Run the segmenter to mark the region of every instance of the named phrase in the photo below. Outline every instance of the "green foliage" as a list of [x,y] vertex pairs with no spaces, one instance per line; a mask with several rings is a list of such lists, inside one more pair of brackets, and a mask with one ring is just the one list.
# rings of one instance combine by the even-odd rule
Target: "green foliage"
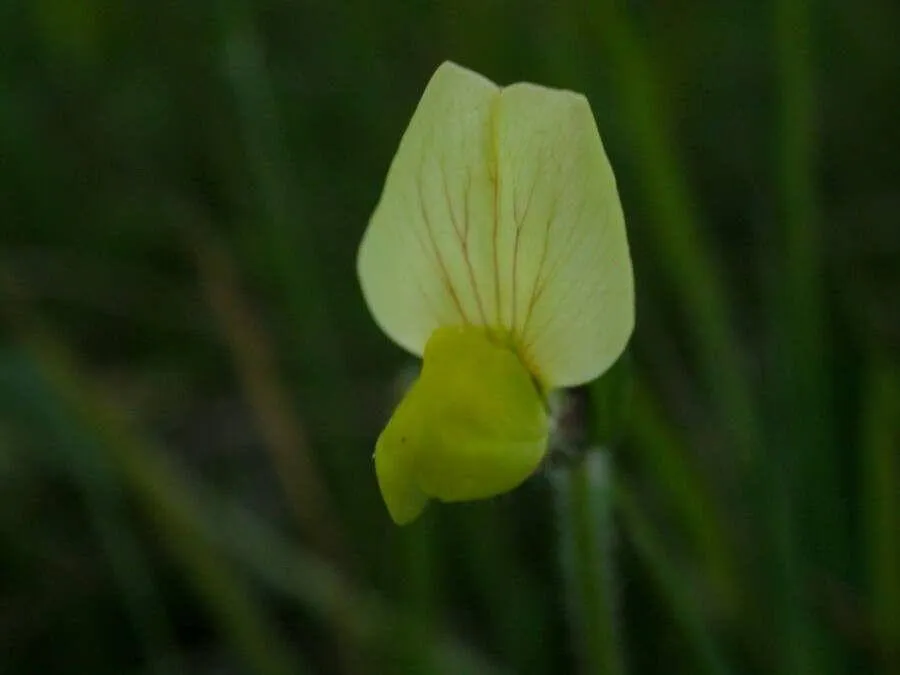
[[[286,3],[276,0],[147,4],[45,0],[0,6],[0,495],[0,673],[541,673],[572,672],[792,674],[895,673],[900,669],[900,375],[900,274],[896,181],[899,9],[887,0],[858,4],[774,0],[770,3],[519,3]],[[356,249],[397,142],[429,75],[448,58],[504,83],[525,79],[586,92],[620,185],[635,270],[638,324],[626,359],[587,392],[587,441],[604,449],[564,474],[537,475],[515,492],[490,501],[432,508],[409,529],[395,529],[380,501],[371,459],[375,440],[397,400],[405,357],[371,324],[355,275]]]

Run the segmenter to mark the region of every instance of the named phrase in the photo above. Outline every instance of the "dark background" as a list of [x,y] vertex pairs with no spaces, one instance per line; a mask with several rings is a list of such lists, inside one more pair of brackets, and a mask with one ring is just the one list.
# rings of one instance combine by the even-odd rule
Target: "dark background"
[[0,673],[565,673],[580,668],[579,599],[566,591],[551,485],[544,473],[511,494],[483,503],[432,507],[413,527],[393,527],[376,491],[372,447],[413,361],[381,335],[362,301],[355,273],[355,252],[396,145],[429,76],[449,58],[503,83],[526,80],[586,93],[617,175],[627,220],[637,283],[637,326],[626,361],[586,393],[586,421],[617,489],[604,562],[621,650],[630,673],[880,673],[900,673],[900,310],[900,189],[897,181],[900,5],[890,0],[723,2],[408,2],[247,0],[143,3],[106,0],[4,0],[0,13]]

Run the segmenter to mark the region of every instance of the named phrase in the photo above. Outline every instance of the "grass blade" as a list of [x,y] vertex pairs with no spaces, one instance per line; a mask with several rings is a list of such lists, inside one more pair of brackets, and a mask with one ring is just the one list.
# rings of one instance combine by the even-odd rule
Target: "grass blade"
[[826,633],[813,616],[812,601],[804,573],[806,566],[839,579],[846,577],[849,527],[844,506],[846,497],[834,438],[831,384],[826,376],[829,360],[825,334],[822,246],[815,182],[817,152],[811,3],[807,0],[777,0],[774,4],[774,35],[779,102],[777,146],[783,217],[782,237],[775,247],[779,254],[770,283],[772,337],[775,347],[771,381],[774,385],[770,442],[774,454],[771,467],[786,474],[772,485],[784,484],[784,494],[769,503],[785,502],[780,510],[769,517],[776,534],[776,564],[781,565],[781,602],[788,602],[779,616],[782,645],[780,670],[784,675],[841,672],[847,664],[839,642]]
[[112,571],[113,583],[121,596],[125,612],[143,649],[145,661],[155,674],[174,673],[184,671],[182,660],[177,648],[172,624],[144,546],[125,517],[125,492],[90,443],[55,403],[53,393],[48,391],[32,362],[19,349],[0,349],[0,403],[5,415],[0,415],[0,421],[31,430],[42,438],[44,451],[37,458],[69,474],[79,493],[95,535]]
[[147,448],[141,438],[132,432],[120,413],[103,399],[78,373],[70,358],[60,346],[33,332],[27,342],[43,375],[77,422],[96,443],[98,449],[104,451],[118,476],[157,527],[173,558],[184,568],[185,576],[205,602],[222,630],[254,672],[264,675],[285,675],[311,671],[283,646],[273,626],[268,621],[235,571],[216,554],[209,541],[199,537],[196,509],[187,492],[179,488],[179,478],[165,471],[161,456]]
[[662,546],[657,540],[650,525],[646,522],[637,505],[622,485],[616,485],[614,491],[615,508],[622,520],[623,528],[656,584],[667,605],[694,653],[700,672],[709,675],[729,675],[730,671],[716,644],[715,640],[706,627],[698,610],[687,594],[683,592],[681,584],[671,565],[666,559]]
[[665,496],[667,504],[687,535],[701,565],[705,566],[704,576],[708,579],[717,599],[726,610],[732,610],[737,606],[739,589],[732,542],[727,537],[718,507],[709,488],[691,460],[689,453],[676,429],[668,422],[653,395],[642,380],[637,380],[630,409],[628,434],[642,468],[655,483],[655,489]]
[[864,402],[862,495],[862,507],[870,607],[881,646],[882,675],[894,675],[900,671],[900,488],[900,457],[897,450],[900,445],[900,433],[897,422],[900,417],[900,370],[877,360],[870,374],[868,389]]
[[193,238],[193,246],[202,287],[221,328],[245,394],[258,421],[258,425],[284,493],[303,533],[323,553],[346,569],[348,558],[325,482],[317,465],[303,428],[291,409],[290,396],[277,374],[277,366],[271,341],[240,290],[236,268],[224,249],[210,238],[198,235]]
[[599,451],[589,451],[572,466],[555,469],[550,474],[556,505],[560,541],[559,545],[568,610],[573,620],[572,631],[579,642],[582,672],[594,675],[622,675],[626,672],[616,615],[613,540],[613,526],[610,506],[611,494],[609,458]]
[[757,412],[740,352],[740,342],[731,323],[730,302],[710,245],[705,236],[698,209],[687,183],[686,174],[668,130],[670,122],[665,116],[653,65],[645,47],[628,18],[615,0],[600,0],[591,4],[590,20],[605,47],[621,113],[634,145],[641,185],[651,212],[647,225],[653,228],[648,237],[657,247],[657,263],[667,274],[684,309],[695,352],[711,392],[711,399],[739,457],[746,460],[759,448],[760,430]]

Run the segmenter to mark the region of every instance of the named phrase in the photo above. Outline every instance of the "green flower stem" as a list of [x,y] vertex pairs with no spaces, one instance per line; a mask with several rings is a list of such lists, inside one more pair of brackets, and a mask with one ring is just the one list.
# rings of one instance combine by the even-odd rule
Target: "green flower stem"
[[[785,611],[779,613],[783,638],[780,671],[789,674],[841,672],[846,660],[838,643],[816,625],[809,589],[803,587],[806,563],[838,579],[845,575],[848,566],[844,552],[849,550],[849,523],[844,514],[842,475],[835,457],[831,388],[825,375],[828,358],[825,336],[823,269],[815,179],[816,153],[814,72],[811,3],[807,0],[776,0],[773,11],[778,97],[778,161],[782,207],[782,228],[778,231],[779,243],[772,248],[780,252],[769,281],[773,352],[772,451],[784,457],[772,459],[772,468],[781,463],[784,505],[770,517],[779,547],[775,552]],[[772,486],[779,483],[762,478]]]
[[611,490],[609,460],[603,451],[588,452],[576,465],[555,470],[551,477],[556,502],[562,564],[568,613],[574,620],[573,630],[578,641],[582,672],[600,675],[625,675],[625,663],[617,625],[615,602],[615,580],[612,548],[613,542],[613,526],[611,518]]
[[400,582],[401,595],[399,603],[403,612],[405,639],[396,641],[392,653],[388,655],[391,660],[391,670],[416,675],[426,675],[433,672],[436,666],[426,640],[422,640],[422,635],[432,632],[436,615],[435,607],[434,522],[434,512],[425,514],[414,526],[398,530],[400,556],[399,565],[402,575]]
[[900,371],[883,357],[877,357],[870,370],[864,408],[864,423],[862,431],[863,466],[861,492],[863,500],[864,529],[869,602],[875,629],[878,638],[880,663],[879,675],[890,675],[900,673],[900,492],[897,487],[900,483],[900,456],[897,452],[900,435],[896,420],[900,419]]

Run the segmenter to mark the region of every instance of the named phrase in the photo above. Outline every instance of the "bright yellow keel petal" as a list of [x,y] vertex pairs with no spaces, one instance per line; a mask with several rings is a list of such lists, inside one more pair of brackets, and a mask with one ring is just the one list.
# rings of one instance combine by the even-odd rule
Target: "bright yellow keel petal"
[[381,493],[389,514],[394,522],[401,525],[411,522],[419,516],[427,504],[428,498],[421,490],[410,473],[403,456],[393,452],[392,445],[379,442],[376,447],[375,458],[376,475]]
[[428,498],[418,485],[414,473],[416,443],[409,442],[421,435],[422,414],[417,410],[420,398],[417,394],[418,382],[409,390],[376,443],[375,457],[375,469],[380,491],[391,518],[398,524],[402,525],[413,521],[425,508]]
[[546,452],[549,424],[545,402],[533,378],[512,349],[480,328],[458,327],[437,329],[426,344],[422,373],[399,406],[379,439],[376,451],[376,470],[383,497],[393,519],[399,523],[409,522],[421,512],[429,496],[446,502],[487,498],[514,489],[536,470]]

